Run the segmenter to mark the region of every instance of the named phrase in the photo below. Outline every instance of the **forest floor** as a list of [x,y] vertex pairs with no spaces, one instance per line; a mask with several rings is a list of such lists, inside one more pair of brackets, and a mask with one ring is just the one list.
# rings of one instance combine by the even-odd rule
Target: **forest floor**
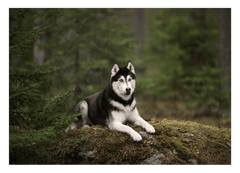
[[195,103],[185,101],[181,101],[177,100],[178,101],[167,100],[153,99],[155,98],[144,96],[146,97],[140,97],[136,98],[138,110],[140,114],[144,119],[148,119],[149,120],[153,118],[155,118],[158,120],[162,120],[166,119],[171,120],[187,120],[203,124],[216,126],[219,127],[231,128],[231,112],[229,111],[224,111],[220,110],[219,105],[213,106],[209,108],[205,105],[201,105],[201,106]]
[[145,119],[155,128],[156,134],[147,134],[144,129],[132,124],[127,124],[142,135],[143,140],[135,143],[129,135],[108,129],[107,127],[98,125],[79,129],[67,132],[61,132],[64,139],[58,140],[54,143],[44,143],[44,148],[42,144],[35,144],[24,146],[21,145],[11,149],[10,156],[10,164],[149,164],[153,165],[166,164],[231,164],[231,115],[227,112],[221,112],[218,107],[211,107],[210,111],[206,111],[206,106],[198,106],[192,103],[191,106],[188,102],[178,101],[173,102],[141,97],[137,99],[139,113]]
[[44,147],[35,145],[12,148],[12,155],[10,152],[10,164],[148,164],[152,165],[167,164],[231,164],[231,130],[227,128],[221,128],[209,125],[205,125],[195,122],[180,120],[160,120],[152,119],[149,123],[155,128],[156,132],[155,134],[147,134],[144,129],[135,125],[127,124],[143,136],[143,140],[139,142],[134,142],[130,136],[116,131],[113,131],[104,126],[97,125],[69,131],[65,134],[62,134],[65,136],[63,140],[59,140],[55,143],[50,143]]

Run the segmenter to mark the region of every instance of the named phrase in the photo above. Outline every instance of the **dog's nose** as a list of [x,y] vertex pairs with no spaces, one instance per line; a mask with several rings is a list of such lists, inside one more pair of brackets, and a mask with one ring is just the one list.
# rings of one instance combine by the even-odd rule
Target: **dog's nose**
[[131,91],[131,88],[126,88],[126,94],[129,95]]

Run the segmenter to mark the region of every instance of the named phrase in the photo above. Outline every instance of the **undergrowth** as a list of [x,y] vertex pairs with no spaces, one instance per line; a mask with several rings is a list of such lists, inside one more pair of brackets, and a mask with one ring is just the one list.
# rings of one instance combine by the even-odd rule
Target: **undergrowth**
[[[164,120],[160,121],[153,119],[148,122],[156,128],[156,134],[150,134],[154,137],[152,138],[143,137],[142,142],[134,142],[130,136],[119,132],[110,130],[106,127],[97,125],[63,133],[65,136],[63,140],[56,140],[55,143],[46,143],[43,145],[34,144],[27,146],[16,146],[10,155],[10,164],[139,164],[157,152],[163,153],[165,157],[158,158],[162,164],[190,164],[190,159],[195,159],[198,164],[231,164],[231,130],[227,128],[220,128],[189,121],[169,120]],[[130,124],[129,125],[138,132],[145,130],[140,127]],[[86,157],[85,152],[93,151],[94,155],[90,157]]]

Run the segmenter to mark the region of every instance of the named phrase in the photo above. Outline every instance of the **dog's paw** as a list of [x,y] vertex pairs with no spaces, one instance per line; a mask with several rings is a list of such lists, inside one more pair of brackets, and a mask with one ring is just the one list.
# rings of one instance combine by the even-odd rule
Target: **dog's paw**
[[154,127],[149,124],[146,128],[146,131],[149,133],[155,133],[155,131]]
[[74,123],[72,124],[67,128],[66,127],[65,132],[68,132],[70,129],[73,130],[77,129],[77,125]]
[[134,141],[138,142],[142,140],[142,136],[138,133],[137,132],[135,133],[132,135],[131,135]]
[[65,132],[68,132],[70,129],[70,127],[67,127],[65,130]]

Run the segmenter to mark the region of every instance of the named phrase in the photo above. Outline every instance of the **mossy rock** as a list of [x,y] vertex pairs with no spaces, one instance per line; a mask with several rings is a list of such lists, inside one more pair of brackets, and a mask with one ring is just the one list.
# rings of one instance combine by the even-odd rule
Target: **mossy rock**
[[[150,157],[157,152],[163,153],[166,156],[159,158],[162,164],[190,164],[190,160],[195,159],[198,164],[231,164],[231,131],[230,129],[214,127],[214,126],[205,125],[189,121],[166,120],[158,121],[153,119],[148,122],[156,128],[156,134],[150,134],[154,137],[152,138],[143,137],[142,142],[134,142],[130,136],[116,131],[113,131],[103,126],[94,126],[77,130],[80,136],[91,136],[82,145],[91,146],[91,150],[96,151],[94,158],[82,161],[82,164],[141,164],[146,159]],[[138,132],[145,130],[140,127],[131,124],[127,124]]]
[[[165,156],[163,157],[159,157],[156,163],[167,164],[231,164],[231,129],[214,127],[214,126],[205,125],[189,121],[169,120],[164,120],[160,121],[153,119],[149,122],[156,130],[156,134],[150,134],[151,138],[144,136],[142,141],[138,142],[134,142],[130,136],[116,131],[113,131],[104,126],[92,126],[67,132],[66,138],[62,141],[58,141],[58,143],[51,146],[47,149],[49,160],[45,159],[45,164],[141,164],[147,163],[143,161],[158,153]],[[142,128],[131,124],[127,124],[138,132],[145,130]],[[34,150],[39,154],[34,157],[40,157],[39,153],[43,150],[39,148]],[[47,157],[43,154],[41,154],[43,158]]]

